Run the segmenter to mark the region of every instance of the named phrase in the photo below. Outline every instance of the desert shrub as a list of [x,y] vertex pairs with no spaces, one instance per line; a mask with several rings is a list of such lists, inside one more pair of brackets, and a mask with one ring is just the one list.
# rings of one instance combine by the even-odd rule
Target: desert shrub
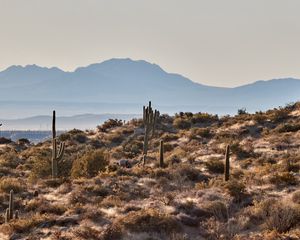
[[0,165],[1,167],[16,168],[21,162],[21,161],[16,153],[11,151],[12,152],[3,153],[5,154],[0,155]]
[[204,180],[204,176],[202,175],[200,171],[192,166],[185,164],[184,165],[180,165],[176,170],[177,173],[184,179],[186,179],[190,181],[195,181]]
[[271,115],[270,117],[271,121],[278,122],[284,120],[288,117],[289,112],[288,110],[283,108],[278,108],[280,109],[275,109]]
[[97,240],[102,239],[101,236],[101,232],[98,230],[94,228],[88,226],[84,226],[79,228],[78,228],[74,230],[73,231],[72,233],[74,237],[74,239],[82,239]]
[[238,159],[248,158],[252,156],[251,154],[252,153],[245,150],[241,147],[239,143],[236,142],[230,145],[230,149],[231,153],[236,155]]
[[50,214],[61,215],[66,211],[66,207],[62,205],[56,204],[52,204],[44,199],[42,198],[34,198],[36,199],[31,199],[31,200],[27,202],[25,209],[28,211],[32,211],[36,213],[44,214],[46,213]]
[[74,135],[84,133],[82,130],[76,129],[75,128],[73,129],[68,132],[70,135]]
[[107,139],[113,143],[117,144],[121,144],[125,138],[124,139],[124,135],[120,132],[115,132],[113,133],[108,135],[107,138]]
[[141,153],[142,152],[143,144],[141,141],[133,140],[134,141],[127,142],[124,144],[123,145],[123,149],[124,151],[129,153],[129,156],[127,157],[134,157]]
[[205,161],[205,165],[209,172],[214,173],[224,173],[224,162],[218,159],[211,159],[206,162]]
[[276,128],[279,133],[290,132],[296,132],[300,130],[300,124],[281,124]]
[[228,193],[237,201],[241,201],[244,195],[245,195],[246,189],[245,185],[241,182],[234,179],[235,180],[230,180],[226,183],[225,188]]
[[0,144],[8,144],[12,142],[11,139],[8,139],[4,137],[0,137]]
[[178,139],[179,138],[178,135],[169,133],[165,134],[160,138],[165,142],[174,141]]
[[299,209],[289,205],[282,202],[278,202],[272,206],[272,210],[271,214],[267,217],[266,222],[267,228],[270,230],[275,230],[281,233],[285,232],[289,230],[297,224],[299,219],[300,213]]
[[43,178],[50,176],[52,172],[51,161],[51,150],[49,149],[40,149],[33,153],[36,154],[32,156],[31,155],[30,160],[32,163],[31,169],[30,176],[32,179]]
[[246,108],[240,108],[242,109],[238,109],[237,114],[239,115],[243,115],[248,114],[246,110]]
[[267,116],[263,113],[261,112],[257,112],[253,115],[253,119],[258,123],[262,123],[266,121],[267,120]]
[[82,143],[86,143],[87,139],[87,136],[82,132],[83,133],[78,133],[73,136],[73,139],[79,143],[84,144]]
[[281,187],[289,185],[295,185],[297,184],[297,180],[295,176],[291,173],[287,172],[278,173],[276,172],[272,174],[269,179],[270,183],[275,184],[277,186]]
[[229,216],[228,215],[228,209],[225,203],[221,201],[217,200],[218,201],[213,201],[206,204],[205,206],[205,210],[213,216],[220,221],[225,221],[227,220]]
[[175,119],[173,124],[175,128],[180,129],[189,129],[191,126],[191,122],[185,119],[181,118],[177,118]]
[[1,227],[0,232],[10,235],[13,233],[28,233],[33,230],[32,229],[36,227],[42,223],[48,220],[50,220],[48,216],[47,215],[33,214],[35,215],[28,216],[25,218],[21,218],[17,220],[9,222],[11,223],[9,224],[3,224]]
[[104,147],[104,143],[103,143],[100,141],[96,139],[91,139],[90,143],[91,145],[92,146],[97,149]]
[[211,122],[218,121],[218,115],[214,115],[207,113],[202,113],[201,112],[194,114],[192,117],[191,121],[193,124],[200,123],[207,123]]
[[[141,233],[139,232],[159,233],[163,234],[172,235],[172,233],[181,232],[181,227],[174,217],[161,213],[156,210],[152,209],[146,209],[148,210],[143,210],[131,212],[126,216],[116,220],[109,228],[110,230],[114,229],[114,232],[119,232],[119,234],[126,231],[134,232]],[[105,238],[108,239],[116,239],[114,238]]]
[[20,139],[19,138],[17,142],[19,143],[17,144],[30,144],[30,141],[26,138],[21,138]]
[[71,134],[69,133],[63,133],[61,134],[60,134],[58,138],[59,138],[60,141],[66,141],[71,139]]
[[96,175],[100,171],[104,171],[109,162],[108,161],[108,157],[104,150],[95,150],[93,151],[89,151],[82,156],[77,158],[73,163],[71,172],[71,176],[74,178],[83,177],[92,177]]
[[203,138],[207,138],[211,137],[211,133],[209,128],[193,128],[191,129],[190,138],[193,139],[197,139],[198,135],[199,136]]
[[18,193],[24,191],[25,187],[24,183],[19,179],[10,177],[6,177],[8,178],[1,178],[0,181],[0,191],[2,192],[9,193],[11,189],[12,191],[13,189],[14,193]]
[[121,126],[123,125],[123,121],[122,120],[114,119],[110,119],[106,121],[100,126],[97,126],[98,130],[103,132],[107,132],[107,130],[117,127]]
[[300,190],[297,191],[292,194],[292,201],[297,204],[300,204]]

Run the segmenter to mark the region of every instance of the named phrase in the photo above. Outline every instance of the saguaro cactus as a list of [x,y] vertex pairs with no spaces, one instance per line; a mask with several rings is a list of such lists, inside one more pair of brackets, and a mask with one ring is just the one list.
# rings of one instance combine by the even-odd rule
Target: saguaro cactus
[[14,194],[13,190],[10,191],[9,204],[9,218],[12,219],[13,217],[14,204],[13,200]]
[[14,215],[13,210],[14,212],[14,194],[13,190],[10,191],[9,200],[9,206],[6,210],[5,217],[5,222],[8,223],[12,218],[13,220]]
[[[148,150],[148,142],[150,138],[154,136],[157,120],[159,116],[159,111],[155,110],[154,112],[151,106],[151,100],[148,107],[143,106],[143,120],[145,131],[144,139],[143,154],[146,158]],[[151,137],[150,134],[150,133],[152,133]]]
[[160,142],[159,160],[159,164],[160,168],[163,168],[164,166],[164,143],[162,139]]
[[52,128],[52,136],[53,134],[52,141],[53,148],[52,151],[52,177],[54,178],[58,177],[58,165],[62,158],[64,153],[64,146],[65,148],[64,142],[61,142],[59,147],[59,149],[57,145],[56,130],[56,115],[55,111],[53,111]]
[[226,146],[225,161],[225,170],[224,168],[225,181],[228,181],[230,176],[230,146],[228,145]]

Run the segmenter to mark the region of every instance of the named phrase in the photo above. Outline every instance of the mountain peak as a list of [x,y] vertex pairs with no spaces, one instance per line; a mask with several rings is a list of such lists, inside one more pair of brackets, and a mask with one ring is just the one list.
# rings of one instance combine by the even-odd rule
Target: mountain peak
[[156,72],[165,73],[165,72],[159,65],[148,62],[144,60],[133,60],[130,58],[113,58],[102,62],[89,65],[85,67],[81,67],[77,68],[74,72],[90,71],[115,71],[126,72],[130,71],[143,72]]

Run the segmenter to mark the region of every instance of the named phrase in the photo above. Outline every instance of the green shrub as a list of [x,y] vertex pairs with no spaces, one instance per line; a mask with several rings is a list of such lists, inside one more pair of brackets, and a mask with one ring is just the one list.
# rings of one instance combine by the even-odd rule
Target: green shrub
[[94,177],[100,171],[104,171],[109,162],[108,163],[108,159],[107,154],[102,150],[97,150],[93,151],[90,151],[86,153],[82,156],[78,158],[74,161],[72,166],[71,175],[73,178],[82,177]]

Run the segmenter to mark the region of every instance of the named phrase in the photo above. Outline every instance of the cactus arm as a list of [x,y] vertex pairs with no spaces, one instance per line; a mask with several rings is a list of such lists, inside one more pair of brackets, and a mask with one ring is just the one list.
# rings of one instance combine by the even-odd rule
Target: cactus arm
[[57,156],[57,160],[60,161],[62,158],[64,154],[65,145],[64,142],[62,142],[60,143],[59,152]]

